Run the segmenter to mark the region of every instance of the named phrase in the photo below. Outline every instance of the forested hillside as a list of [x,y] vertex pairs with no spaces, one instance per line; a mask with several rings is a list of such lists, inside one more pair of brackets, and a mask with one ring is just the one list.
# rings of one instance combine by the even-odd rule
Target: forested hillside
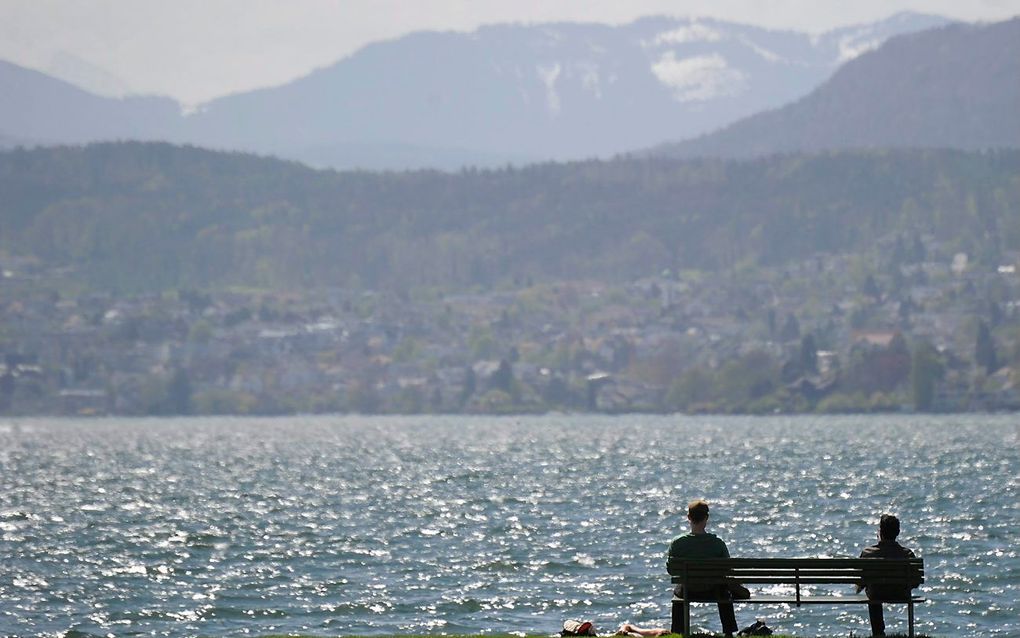
[[1020,150],[971,154],[955,151],[871,152],[782,157],[742,162],[626,159],[462,172],[336,173],[270,159],[160,144],[123,143],[0,152],[0,248],[10,255],[35,257],[48,266],[71,266],[71,276],[96,287],[124,291],[239,285],[275,288],[324,285],[400,289],[424,285],[463,286],[552,278],[621,280],[669,269],[714,269],[742,263],[772,265],[822,252],[869,251],[882,236],[928,234],[982,262],[995,264],[1000,251],[1020,249]]

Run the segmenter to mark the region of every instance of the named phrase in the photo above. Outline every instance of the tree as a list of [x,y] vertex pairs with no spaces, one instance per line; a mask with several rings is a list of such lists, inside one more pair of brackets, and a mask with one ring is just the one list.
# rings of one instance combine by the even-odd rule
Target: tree
[[780,386],[781,380],[779,364],[765,351],[753,351],[729,361],[720,367],[716,376],[717,391],[720,401],[724,402],[728,408],[735,410],[745,409],[748,403],[769,395]]
[[813,335],[809,333],[803,336],[801,341],[799,362],[802,373],[808,374],[817,372],[817,347]]
[[920,235],[915,234],[913,238],[910,254],[910,258],[914,264],[925,261],[926,257],[926,249]]
[[798,339],[800,336],[800,331],[799,322],[793,314],[787,315],[787,317],[780,331],[780,341],[787,342]]
[[487,359],[495,356],[499,349],[495,338],[490,327],[486,325],[477,325],[472,328],[468,338],[468,344],[474,359]]
[[712,371],[697,367],[692,367],[681,374],[670,387],[666,396],[667,407],[672,410],[687,410],[698,404],[708,404],[713,400],[717,385]]
[[460,405],[463,406],[468,402],[476,390],[477,384],[476,374],[470,365],[465,367],[465,377],[459,401]]
[[990,299],[988,302],[988,314],[990,323],[993,328],[999,325],[1003,320],[1003,313],[999,304],[995,301]]
[[936,383],[940,378],[943,371],[938,351],[928,341],[920,341],[913,349],[911,361],[911,381],[914,409],[920,412],[929,411],[933,408]]
[[192,389],[189,376],[186,370],[182,368],[177,368],[172,375],[167,392],[167,397],[169,413],[182,415],[191,413]]
[[417,386],[411,385],[400,389],[396,398],[396,403],[395,407],[398,412],[404,414],[420,414],[425,404],[425,398],[421,388]]
[[378,412],[379,408],[381,407],[382,401],[373,383],[368,380],[355,380],[348,386],[347,393],[347,401],[348,409],[363,414],[370,414]]
[[543,398],[549,406],[561,407],[570,406],[572,403],[571,391],[568,382],[561,376],[558,374],[551,376],[542,393]]
[[0,376],[0,411],[9,409],[11,405],[15,387],[15,378],[12,372],[9,371]]
[[434,387],[430,395],[429,404],[430,411],[437,413],[442,412],[443,402],[442,392],[439,387]]
[[862,286],[862,293],[871,298],[877,301],[881,298],[881,292],[872,274],[868,274]]
[[498,367],[491,377],[491,384],[493,388],[498,389],[511,394],[513,389],[514,381],[513,371],[510,363],[505,359],[501,359]]
[[889,266],[890,272],[899,271],[900,267],[907,261],[906,254],[906,250],[902,235],[897,235],[892,252],[889,258]]
[[983,367],[988,374],[994,373],[998,368],[995,345],[988,326],[984,321],[981,321],[978,326],[975,349],[975,360],[978,365]]

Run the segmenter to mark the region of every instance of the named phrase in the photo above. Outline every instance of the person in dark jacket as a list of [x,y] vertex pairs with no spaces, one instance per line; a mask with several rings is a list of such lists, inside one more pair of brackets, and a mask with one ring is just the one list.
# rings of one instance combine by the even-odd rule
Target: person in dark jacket
[[[900,532],[900,522],[896,516],[889,514],[883,514],[880,519],[878,544],[865,548],[861,553],[860,558],[891,558],[900,559],[915,558],[914,552],[898,543],[896,539]],[[910,594],[909,589],[905,591],[901,588],[879,585],[867,585],[866,590],[869,599],[876,600],[896,600],[908,598]],[[883,609],[880,602],[868,603],[869,618],[873,636],[885,636],[885,627]]]

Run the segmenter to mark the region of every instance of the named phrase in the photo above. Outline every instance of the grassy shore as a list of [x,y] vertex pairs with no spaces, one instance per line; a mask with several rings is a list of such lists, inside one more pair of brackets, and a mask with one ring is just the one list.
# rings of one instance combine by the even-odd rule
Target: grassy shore
[[[521,632],[512,634],[456,635],[437,635],[436,638],[522,638]],[[305,636],[285,635],[270,635],[262,638],[327,638],[323,636],[309,635]],[[371,638],[426,638],[426,635],[393,635],[374,636]],[[723,634],[701,633],[690,634],[689,638],[720,638]],[[796,637],[780,634],[772,634],[771,638],[806,638],[803,636]],[[852,633],[855,638],[868,638],[869,634],[865,631],[861,633],[856,632]],[[526,633],[525,636],[533,637],[548,636],[554,636],[559,634],[542,634]],[[886,638],[908,638],[906,634],[888,634]],[[836,636],[817,636],[813,638],[848,638],[848,634]],[[924,634],[915,634],[915,638],[935,638]],[[364,638],[359,636],[340,636],[328,638]],[[679,634],[670,634],[666,637],[684,638]],[[612,636],[612,633],[603,633],[599,636]]]

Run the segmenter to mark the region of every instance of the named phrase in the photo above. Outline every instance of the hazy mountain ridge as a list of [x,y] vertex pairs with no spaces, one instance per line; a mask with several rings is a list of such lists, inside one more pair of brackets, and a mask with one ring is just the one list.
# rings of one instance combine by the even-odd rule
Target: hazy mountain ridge
[[747,157],[785,152],[814,152],[827,149],[896,147],[977,149],[1020,146],[1020,17],[1009,21],[985,25],[955,24],[924,32],[895,37],[876,50],[847,63],[832,78],[803,99],[776,110],[759,113],[698,139],[660,146],[651,153],[671,157]]
[[[517,153],[535,157],[561,159],[609,154],[668,137],[690,136],[807,92],[831,73],[851,48],[860,48],[899,32],[943,21],[937,18],[904,15],[871,26],[842,29],[814,39],[805,34],[774,31],[711,20],[648,18],[620,27],[578,24],[553,24],[534,26],[496,25],[470,33],[418,33],[390,42],[371,45],[347,59],[284,86],[229,97],[209,103],[192,117],[199,132],[192,141],[214,140],[215,146],[236,147],[253,128],[262,135],[255,147],[276,152],[287,146],[319,145],[331,138],[338,143],[399,142],[431,147],[456,146],[492,153]],[[256,125],[278,120],[278,126]]]
[[158,98],[109,99],[95,96],[57,80],[7,64],[0,68],[0,132],[14,138],[64,144],[116,139],[162,140],[275,154],[321,166],[383,168],[426,166],[453,168],[467,164],[490,165],[605,155],[699,134],[803,95],[823,81],[843,61],[891,36],[946,23],[943,18],[902,13],[879,23],[836,30],[816,37],[788,31],[776,31],[706,19],[647,18],[618,27],[593,24],[495,25],[469,33],[422,32],[371,45],[340,61],[284,85],[220,98],[183,117],[176,102]]
[[179,136],[180,118],[179,104],[169,98],[149,97],[108,98],[95,95],[62,80],[0,60],[0,136],[40,144],[84,143],[99,140],[134,139],[148,140],[169,139]]
[[72,53],[65,51],[59,51],[52,56],[49,64],[41,70],[48,75],[65,81],[71,84],[96,95],[114,98],[121,98],[138,94],[124,80],[110,72]]
[[672,269],[723,269],[738,263],[780,264],[820,253],[867,251],[892,234],[929,235],[979,262],[997,263],[999,253],[1020,250],[1020,220],[1014,213],[1020,203],[1020,151],[970,154],[956,151],[912,151],[771,158],[749,162],[646,160],[597,161],[449,174],[430,171],[393,174],[317,172],[296,163],[161,144],[128,143],[0,153],[0,250],[75,270],[81,282],[123,290],[246,285],[276,288],[331,285],[404,289],[419,286],[467,287],[528,278],[539,280],[590,278],[620,281]]

